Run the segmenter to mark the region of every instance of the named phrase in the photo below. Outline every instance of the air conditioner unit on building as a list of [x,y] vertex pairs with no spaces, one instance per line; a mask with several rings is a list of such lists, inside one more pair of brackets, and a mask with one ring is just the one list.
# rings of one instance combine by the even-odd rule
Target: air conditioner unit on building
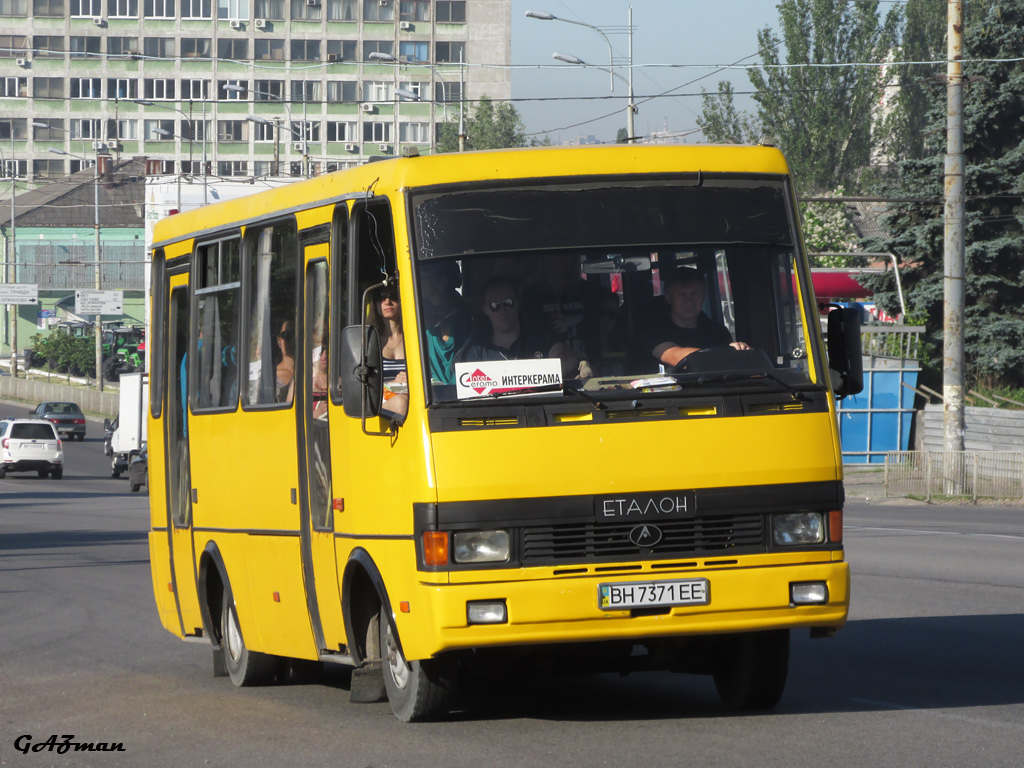
[[371,113],[375,110],[375,105],[371,103],[365,103],[365,102],[361,104],[361,108],[362,112],[367,113]]
[[103,18],[99,17],[93,17],[93,22],[96,27],[101,27],[105,26],[105,22]]
[[258,18],[254,20],[255,29],[265,29],[267,23],[266,19]]
[[319,0],[306,0],[306,5],[309,6],[315,6],[319,5]]
[[326,56],[329,63],[336,63],[340,61],[340,55],[336,53],[330,53]]
[[18,58],[15,65],[23,67],[28,66],[30,62],[28,58]]
[[92,141],[92,149],[96,150],[106,149],[106,143],[102,141]]
[[293,142],[293,149],[298,152],[304,152],[305,146],[303,142]]
[[233,29],[241,29],[243,23],[239,20],[235,19],[230,21],[230,27]]
[[384,143],[380,143],[382,144],[379,144],[379,150],[382,152],[389,152],[391,148],[389,144]]
[[120,146],[118,140],[111,140],[106,142],[106,148],[113,150],[118,150]]
[[386,6],[390,5],[390,0],[378,0],[379,6]]
[[412,30],[413,26],[411,22],[406,21],[402,21],[399,26],[402,31],[408,31]]
[[345,146],[345,150],[349,152],[352,152],[356,150],[356,145],[353,143],[346,143]]

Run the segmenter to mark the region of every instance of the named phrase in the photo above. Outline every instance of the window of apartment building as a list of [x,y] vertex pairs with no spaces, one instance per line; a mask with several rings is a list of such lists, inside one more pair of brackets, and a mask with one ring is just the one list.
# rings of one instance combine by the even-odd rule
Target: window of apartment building
[[285,82],[280,80],[257,80],[255,88],[254,97],[254,101],[272,101],[277,102],[285,100]]
[[34,56],[37,58],[61,58],[64,54],[64,39],[60,36],[33,36],[33,42]]
[[393,84],[388,81],[365,81],[363,84],[363,101],[380,102],[392,101],[392,94]]
[[84,119],[76,118],[70,120],[70,135],[73,140],[82,139],[89,139],[96,140],[102,138],[102,121],[98,119]]
[[272,142],[276,140],[277,127],[275,123],[271,121],[265,122],[261,122],[253,121],[251,129],[254,142]]
[[358,21],[358,0],[327,0],[326,4],[328,21]]
[[208,19],[212,18],[212,0],[181,0],[181,15],[182,19]]
[[150,100],[173,100],[175,97],[175,80],[170,78],[144,78],[143,98]]
[[167,18],[172,19],[176,17],[175,8],[175,0],[144,0],[144,14],[145,18]]
[[466,4],[465,0],[437,0],[436,5],[436,21],[440,23],[465,23],[466,19]]
[[217,0],[217,6],[218,18],[223,19],[247,19],[250,17],[249,10],[249,0]]
[[203,121],[202,119],[186,120],[180,120],[180,134],[182,138],[188,140],[205,142],[208,135],[209,127],[209,121]]
[[392,122],[363,122],[363,138],[364,142],[390,142],[392,134]]
[[255,17],[272,20],[285,20],[285,0],[256,0],[255,5]]
[[429,61],[429,42],[425,41],[403,41],[399,43],[399,58],[404,61],[409,62],[424,62]]
[[290,124],[291,135],[293,141],[315,142],[317,143],[321,141],[321,121],[292,121]]
[[412,81],[410,82],[401,82],[399,85],[400,88],[411,92],[421,99],[429,99],[430,87],[430,82]]
[[28,118],[0,118],[0,141],[12,141],[10,140],[22,141],[28,138]]
[[65,98],[64,78],[58,78],[34,77],[32,83],[33,97],[37,99],[61,99]]
[[0,0],[0,16],[27,16],[27,11],[28,5],[27,0]]
[[111,78],[107,80],[107,99],[113,99],[126,100],[139,98],[138,93],[138,80],[135,78]]
[[400,9],[400,20],[405,21],[430,21],[430,4],[429,0],[401,0],[399,7]]
[[138,37],[106,37],[108,56],[126,56],[138,53]]
[[[223,101],[244,101],[248,99],[248,92],[249,86],[247,81],[235,80],[220,80],[218,84],[217,99]],[[232,87],[229,90],[227,86]],[[233,90],[239,88],[242,90]]]
[[144,141],[173,141],[175,122],[173,119],[146,119],[144,122]]
[[72,18],[95,17],[100,17],[103,13],[103,5],[102,0],[69,0],[69,13]]
[[203,101],[208,99],[210,95],[210,81],[201,79],[182,79],[180,82],[180,97],[182,100],[199,101]]
[[210,58],[212,55],[212,41],[208,38],[194,38],[186,37],[180,39],[181,58]]
[[24,178],[27,173],[27,160],[21,160],[13,161],[10,159],[5,159],[0,162],[0,168],[2,168],[3,176],[7,178],[11,178],[15,176],[19,178]]
[[362,44],[362,57],[364,61],[368,61],[370,53],[375,52],[384,53],[390,55],[394,55],[394,42],[389,40],[364,40]]
[[336,40],[332,39],[327,41],[327,61],[332,62],[337,62],[356,61],[357,57],[358,44],[358,40]]
[[458,82],[444,82],[443,81],[435,83],[435,101],[445,103],[458,102],[462,100],[462,85]]
[[58,118],[37,118],[33,120],[33,139],[39,141],[63,141],[65,133],[64,119]]
[[310,21],[319,21],[321,18],[321,8],[319,0],[311,5],[305,0],[291,0],[291,16],[293,20],[299,21],[303,20]]
[[263,61],[267,60],[276,61],[283,61],[285,57],[285,41],[282,39],[271,39],[262,38],[254,40],[254,59]]
[[248,165],[247,161],[219,161],[217,164],[217,175],[223,177],[244,177],[248,175]]
[[75,99],[102,99],[102,78],[70,78],[69,83],[69,97]]
[[292,101],[301,102],[315,102],[320,101],[320,81],[315,81],[293,80],[291,83],[291,97]]
[[33,159],[33,175],[44,178],[54,178],[62,176],[66,173],[64,160]]
[[290,48],[291,58],[292,61],[321,61],[321,55],[320,40],[292,40]]
[[222,120],[218,122],[218,140],[229,142],[248,141],[248,121],[244,120]]
[[111,18],[138,18],[138,0],[107,0],[107,15]]
[[364,21],[394,21],[394,9],[392,0],[383,3],[378,0],[363,0],[363,17]]
[[63,17],[65,14],[65,4],[64,0],[33,0],[33,15],[37,17]]
[[27,36],[13,35],[0,35],[0,58],[11,58],[22,57],[30,48],[30,40]]
[[2,77],[0,80],[0,97],[7,98],[24,98],[28,96],[27,89],[27,78],[23,77]]
[[98,56],[101,52],[101,38],[97,36],[70,36],[68,49],[72,57],[91,57]]
[[143,53],[148,58],[153,58],[172,59],[176,57],[176,40],[173,38],[158,38],[146,37],[143,42]]
[[138,121],[134,119],[122,119],[117,120],[108,120],[106,134],[109,138],[114,139],[128,141],[134,141],[138,140]]
[[256,177],[263,177],[272,175],[273,171],[273,163],[269,161],[253,161],[253,175]]
[[430,123],[409,122],[411,123],[399,123],[399,136],[401,142],[426,143],[430,143]]
[[459,41],[435,42],[435,62],[455,62],[466,61],[465,56],[465,42]]
[[218,58],[224,60],[232,60],[241,61],[248,60],[248,40],[244,38],[220,38],[218,41]]
[[340,142],[344,143],[357,141],[356,123],[349,122],[327,121],[326,136],[328,142]]
[[329,81],[327,84],[327,101],[335,103],[346,102],[352,103],[358,101],[358,85],[356,81]]
[[195,176],[199,176],[203,175],[202,161],[198,160],[190,161],[186,161],[182,160],[180,164],[181,173]]

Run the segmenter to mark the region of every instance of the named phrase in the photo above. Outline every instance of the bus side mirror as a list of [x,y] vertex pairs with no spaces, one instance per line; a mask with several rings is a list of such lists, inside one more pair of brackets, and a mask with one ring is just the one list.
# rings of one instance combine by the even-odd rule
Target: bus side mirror
[[827,347],[829,362],[829,371],[835,393],[841,397],[859,394],[863,388],[863,365],[861,343],[861,320],[859,308],[836,307],[827,314]]
[[377,331],[371,326],[365,326],[365,339],[361,334],[362,326],[354,325],[343,328],[340,365],[341,364],[340,376],[344,412],[348,417],[364,419],[379,415],[383,396],[382,354]]

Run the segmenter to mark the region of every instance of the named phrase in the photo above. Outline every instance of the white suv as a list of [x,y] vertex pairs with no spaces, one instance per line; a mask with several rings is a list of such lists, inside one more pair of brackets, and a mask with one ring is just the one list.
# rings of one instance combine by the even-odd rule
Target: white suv
[[51,422],[35,419],[0,419],[0,479],[4,478],[7,472],[23,472],[36,471],[41,479],[51,475],[54,479],[61,479],[63,471],[63,455],[62,444]]

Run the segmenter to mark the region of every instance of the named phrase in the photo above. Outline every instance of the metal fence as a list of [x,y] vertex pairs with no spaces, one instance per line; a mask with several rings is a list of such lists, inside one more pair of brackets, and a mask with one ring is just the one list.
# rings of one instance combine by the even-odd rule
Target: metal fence
[[918,496],[930,501],[934,497],[949,497],[970,498],[975,504],[979,498],[1024,499],[1024,452],[1008,451],[892,451],[885,456],[885,497]]

